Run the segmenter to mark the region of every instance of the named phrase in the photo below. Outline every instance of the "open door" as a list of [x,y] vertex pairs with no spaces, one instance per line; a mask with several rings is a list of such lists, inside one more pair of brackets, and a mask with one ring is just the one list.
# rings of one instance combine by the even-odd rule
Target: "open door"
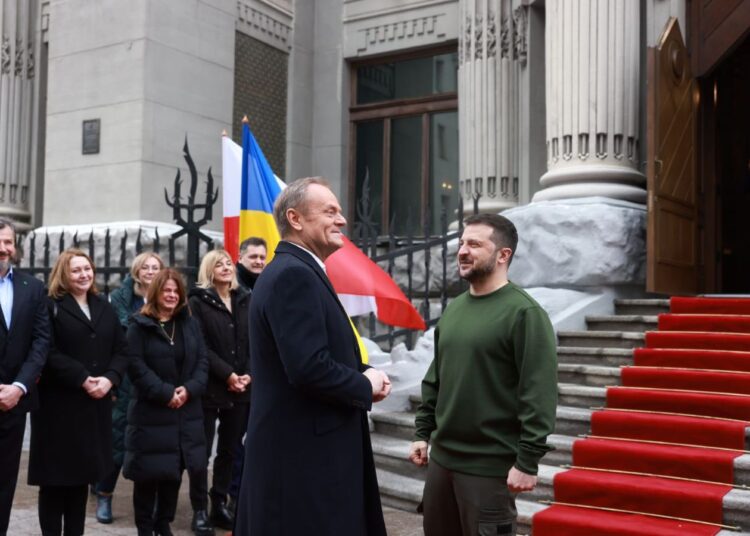
[[698,290],[699,260],[697,193],[698,189],[695,160],[696,133],[695,128],[696,86],[692,77],[688,55],[676,18],[670,18],[657,47],[647,49],[647,161],[648,201],[647,246],[647,291],[668,294],[695,294]]

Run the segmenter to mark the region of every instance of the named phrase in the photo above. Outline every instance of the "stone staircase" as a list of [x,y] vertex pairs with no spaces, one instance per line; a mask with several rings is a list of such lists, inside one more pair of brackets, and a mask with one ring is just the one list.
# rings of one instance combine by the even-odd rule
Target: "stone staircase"
[[[556,473],[565,470],[559,466],[571,463],[572,444],[578,436],[589,432],[592,408],[602,407],[605,403],[606,386],[620,384],[620,366],[632,363],[632,349],[643,345],[645,331],[657,329],[657,314],[669,312],[669,300],[642,299],[638,300],[615,300],[615,315],[587,317],[588,331],[566,331],[558,333],[559,389],[556,430],[547,441],[556,448],[544,457],[540,465],[538,485],[533,492],[520,495],[517,501],[519,516],[519,534],[530,534],[531,515],[545,507],[540,501],[553,499],[552,481]],[[414,431],[414,412],[421,399],[418,390],[410,396],[411,408],[408,412],[370,414],[374,423],[372,441],[383,503],[413,512],[421,500],[424,483],[425,469],[414,466],[406,459]],[[750,491],[736,488],[726,496],[724,502],[725,522],[750,528]],[[737,483],[750,484],[750,456],[739,457],[735,463]]]

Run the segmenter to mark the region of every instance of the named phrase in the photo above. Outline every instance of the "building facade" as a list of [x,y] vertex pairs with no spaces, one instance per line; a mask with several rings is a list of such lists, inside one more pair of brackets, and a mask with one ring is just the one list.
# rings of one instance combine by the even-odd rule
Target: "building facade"
[[[28,226],[140,220],[169,220],[162,194],[182,165],[182,145],[186,136],[199,173],[221,175],[221,134],[224,129],[239,141],[241,116],[247,117],[276,174],[287,180],[310,175],[327,176],[342,200],[351,223],[365,221],[382,234],[435,230],[441,209],[455,210],[459,194],[469,204],[477,198],[481,211],[498,211],[583,198],[613,200],[640,214],[662,214],[648,237],[682,236],[665,255],[669,281],[682,278],[682,285],[648,284],[652,291],[738,290],[741,267],[750,266],[750,254],[730,230],[742,224],[735,195],[723,200],[715,195],[719,167],[741,177],[750,142],[739,126],[748,108],[732,106],[738,116],[723,111],[718,93],[738,101],[746,82],[740,67],[747,48],[749,0],[733,0],[718,7],[705,0],[119,0],[5,0],[2,10],[2,59],[0,73],[0,211]],[[664,119],[650,103],[651,50],[658,50],[672,19],[686,48],[671,50],[673,78],[693,84],[688,90],[696,110],[691,149],[685,149],[685,135],[676,142],[696,171],[686,183],[685,172],[675,178],[677,191],[658,194],[651,179],[667,175],[662,154],[649,153],[654,121]],[[731,133],[732,139],[705,139],[706,131]],[[670,198],[677,204],[663,212],[653,202]],[[642,255],[628,262],[654,264],[643,247]],[[677,269],[686,262],[696,268],[683,274]],[[743,187],[725,181],[724,190]],[[718,130],[720,121],[734,125]],[[367,214],[360,200],[368,197]]]

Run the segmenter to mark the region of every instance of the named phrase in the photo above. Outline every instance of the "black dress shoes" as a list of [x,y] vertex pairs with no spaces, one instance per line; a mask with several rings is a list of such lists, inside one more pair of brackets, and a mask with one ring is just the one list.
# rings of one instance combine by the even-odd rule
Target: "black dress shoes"
[[194,533],[198,536],[215,536],[214,528],[209,519],[208,512],[205,510],[199,510],[194,512],[191,527]]
[[229,508],[226,502],[222,500],[212,500],[212,508],[211,519],[216,527],[226,530],[232,530],[234,523],[234,514]]

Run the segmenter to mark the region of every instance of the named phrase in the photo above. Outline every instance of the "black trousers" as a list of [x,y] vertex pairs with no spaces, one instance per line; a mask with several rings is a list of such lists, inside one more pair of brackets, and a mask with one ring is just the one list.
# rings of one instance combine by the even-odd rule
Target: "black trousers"
[[514,495],[509,491],[506,483],[507,477],[482,477],[455,472],[446,469],[430,458],[427,473],[423,499],[424,513],[423,525],[425,536],[511,536],[516,534],[516,520],[517,514]]
[[148,532],[157,528],[166,527],[173,521],[175,517],[181,480],[170,480],[166,481],[140,481],[134,482],[133,499],[136,526],[139,531]]
[[[232,477],[232,470],[235,453],[235,447],[240,440],[246,425],[248,404],[236,404],[230,408],[203,408],[204,416],[204,427],[206,438],[207,451],[209,459],[213,448],[214,437],[217,436],[217,451],[213,466],[213,480],[210,494],[213,501],[226,501]],[[208,488],[207,474],[202,482],[191,476],[190,482],[191,490],[191,503],[193,495],[198,496]],[[217,419],[219,424],[217,429],[216,425]]]
[[79,536],[84,533],[88,488],[87,484],[78,486],[41,486],[39,491],[38,506],[38,513],[40,526],[43,536]]
[[0,536],[5,536],[8,530],[10,514],[17,482],[22,447],[26,421],[26,413],[10,414],[0,411]]

